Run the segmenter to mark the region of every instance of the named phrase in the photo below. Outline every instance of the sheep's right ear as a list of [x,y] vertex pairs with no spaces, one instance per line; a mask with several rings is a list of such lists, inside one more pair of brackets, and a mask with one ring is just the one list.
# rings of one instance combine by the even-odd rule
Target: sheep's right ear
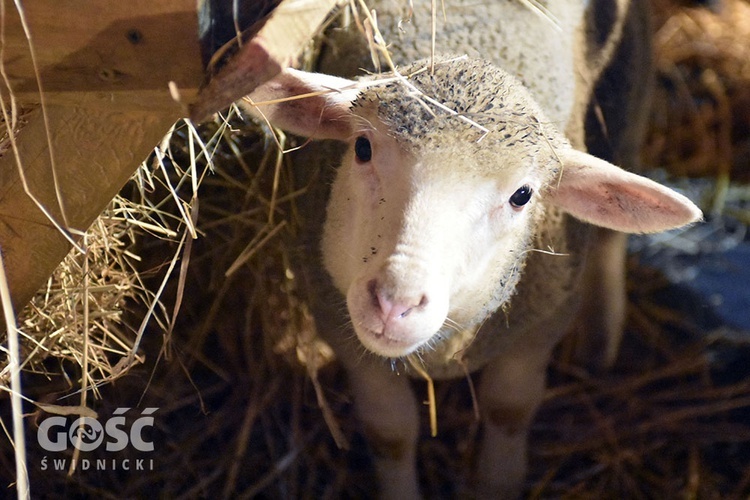
[[260,86],[252,93],[240,102],[241,107],[253,115],[267,119],[271,124],[284,130],[299,135],[319,139],[330,139],[347,140],[352,133],[352,116],[350,111],[351,103],[357,96],[359,91],[354,81],[327,75],[300,71],[292,69],[286,69],[274,78]]

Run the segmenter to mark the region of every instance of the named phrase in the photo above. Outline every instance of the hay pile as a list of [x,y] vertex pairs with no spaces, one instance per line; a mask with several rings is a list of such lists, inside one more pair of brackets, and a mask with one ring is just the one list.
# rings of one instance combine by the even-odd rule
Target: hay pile
[[677,175],[700,176],[725,176],[745,182],[750,180],[750,41],[750,4],[745,0],[723,0],[709,3],[713,8],[687,7],[682,9],[676,0],[659,0],[654,2],[658,28],[654,40],[658,82],[652,115],[652,126],[644,153],[645,164],[664,167]]
[[[89,404],[105,417],[119,407],[157,407],[153,432],[154,451],[145,454],[129,449],[114,454],[101,449],[82,454],[85,459],[152,460],[153,466],[142,471],[117,469],[81,470],[67,478],[67,468],[42,467],[43,459],[52,455],[36,445],[36,425],[28,425],[29,465],[32,491],[47,497],[121,498],[159,495],[165,498],[308,498],[373,497],[375,481],[365,445],[355,421],[343,374],[317,340],[298,278],[289,268],[294,249],[289,246],[297,229],[297,200],[305,194],[305,184],[296,179],[287,155],[280,155],[269,131],[232,113],[192,130],[188,123],[177,126],[162,156],[148,160],[139,181],[123,192],[124,198],[150,208],[135,226],[120,226],[122,211],[108,216],[122,243],[118,259],[105,252],[91,261],[65,264],[70,268],[132,269],[133,262],[122,256],[139,255],[138,273],[122,279],[137,285],[129,291],[110,289],[111,304],[129,299],[128,314],[103,314],[100,321],[111,334],[88,332],[102,348],[94,366],[104,366],[101,372],[87,371],[74,361],[84,349],[73,334],[68,353],[48,357],[25,380],[29,398],[63,405],[87,377],[92,384],[108,381]],[[696,301],[683,310],[675,305],[693,297],[673,298],[679,290],[632,257],[628,331],[619,364],[611,373],[595,377],[568,361],[564,347],[550,370],[550,388],[531,435],[531,472],[526,486],[531,497],[619,498],[714,497],[741,498],[750,494],[750,344],[741,336],[721,335],[717,320],[699,315]],[[428,438],[428,414],[424,410],[419,461],[427,498],[461,496],[479,431],[464,379],[437,385],[439,436]],[[15,478],[9,444],[4,440],[0,474],[8,485]],[[337,449],[326,418],[333,419],[350,449]],[[131,355],[142,361],[121,373],[112,366]],[[159,230],[159,238],[139,236],[133,247],[134,229]],[[81,318],[80,299],[66,305],[72,319]],[[300,145],[293,139],[280,137],[284,150]],[[424,382],[414,381],[417,394],[425,394]],[[70,461],[71,449],[54,455]],[[149,310],[155,318],[143,326]],[[41,338],[51,337],[46,326]],[[48,415],[37,413],[35,423]]]
[[[22,356],[27,372],[56,374],[66,365],[87,367],[84,371],[89,382],[113,379],[121,369],[114,369],[118,359],[126,359],[133,346],[133,335],[123,328],[124,309],[128,301],[136,300],[139,294],[147,293],[139,282],[136,268],[139,257],[131,251],[136,238],[136,226],[128,221],[132,212],[141,210],[118,196],[95,222],[83,238],[84,254],[76,249],[72,250],[49,279],[46,286],[38,292],[18,316],[18,326],[26,341],[22,343]],[[46,366],[47,357],[54,359],[53,368]]]

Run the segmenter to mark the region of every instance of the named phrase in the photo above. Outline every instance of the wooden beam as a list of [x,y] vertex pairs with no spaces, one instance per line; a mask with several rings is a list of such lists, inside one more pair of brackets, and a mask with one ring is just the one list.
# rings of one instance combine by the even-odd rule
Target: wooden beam
[[[2,64],[10,80],[0,88],[0,92],[7,111],[12,95],[19,107],[32,109],[15,132],[16,149],[7,148],[0,158],[0,246],[8,271],[8,279],[15,307],[22,307],[40,287],[70,249],[69,243],[22,187],[20,171],[26,176],[30,191],[57,223],[82,232],[93,222],[175,121],[186,114],[185,107],[195,96],[203,74],[195,0],[65,0],[37,0],[21,3],[26,24],[10,5],[6,5],[4,20],[5,36],[2,47]],[[169,83],[174,82],[184,102],[179,105],[170,94]],[[40,87],[44,94],[46,121],[42,113]],[[56,194],[52,159],[61,197]]]
[[67,0],[63,2],[52,0],[21,2],[30,37],[29,41],[18,11],[6,5],[4,52],[3,63],[16,98],[25,102],[39,102],[39,83],[32,56],[33,49],[45,97],[49,102],[66,101],[75,104],[79,93],[98,92],[135,92],[146,90],[160,90],[168,99],[167,82],[174,81],[179,88],[196,90],[203,75],[203,65],[200,56],[196,7],[196,0],[130,0],[126,2],[115,0]]

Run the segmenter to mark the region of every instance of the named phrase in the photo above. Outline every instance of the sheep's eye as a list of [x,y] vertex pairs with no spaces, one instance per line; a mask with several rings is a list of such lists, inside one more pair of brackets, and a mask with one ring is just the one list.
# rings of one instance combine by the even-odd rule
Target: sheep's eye
[[510,198],[510,203],[512,207],[516,208],[520,208],[528,203],[531,198],[533,191],[528,185],[524,185],[515,192]]
[[356,159],[361,162],[369,162],[372,157],[372,149],[370,141],[364,136],[360,136],[356,139],[354,147]]

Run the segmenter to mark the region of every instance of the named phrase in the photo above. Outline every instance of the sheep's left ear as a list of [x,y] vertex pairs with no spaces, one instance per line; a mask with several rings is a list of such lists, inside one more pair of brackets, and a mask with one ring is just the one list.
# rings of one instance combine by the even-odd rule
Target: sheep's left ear
[[629,233],[652,233],[677,228],[701,220],[702,212],[694,203],[684,196],[656,182],[626,171],[594,156],[572,149],[557,153],[562,162],[561,176],[553,182],[546,195],[551,202],[577,218],[595,225]]
[[346,141],[352,133],[352,116],[350,110],[351,103],[358,95],[360,91],[354,81],[327,75],[300,71],[288,68],[272,79],[260,86],[249,96],[238,103],[251,114],[268,119],[271,124],[289,132],[318,139],[334,139]]

